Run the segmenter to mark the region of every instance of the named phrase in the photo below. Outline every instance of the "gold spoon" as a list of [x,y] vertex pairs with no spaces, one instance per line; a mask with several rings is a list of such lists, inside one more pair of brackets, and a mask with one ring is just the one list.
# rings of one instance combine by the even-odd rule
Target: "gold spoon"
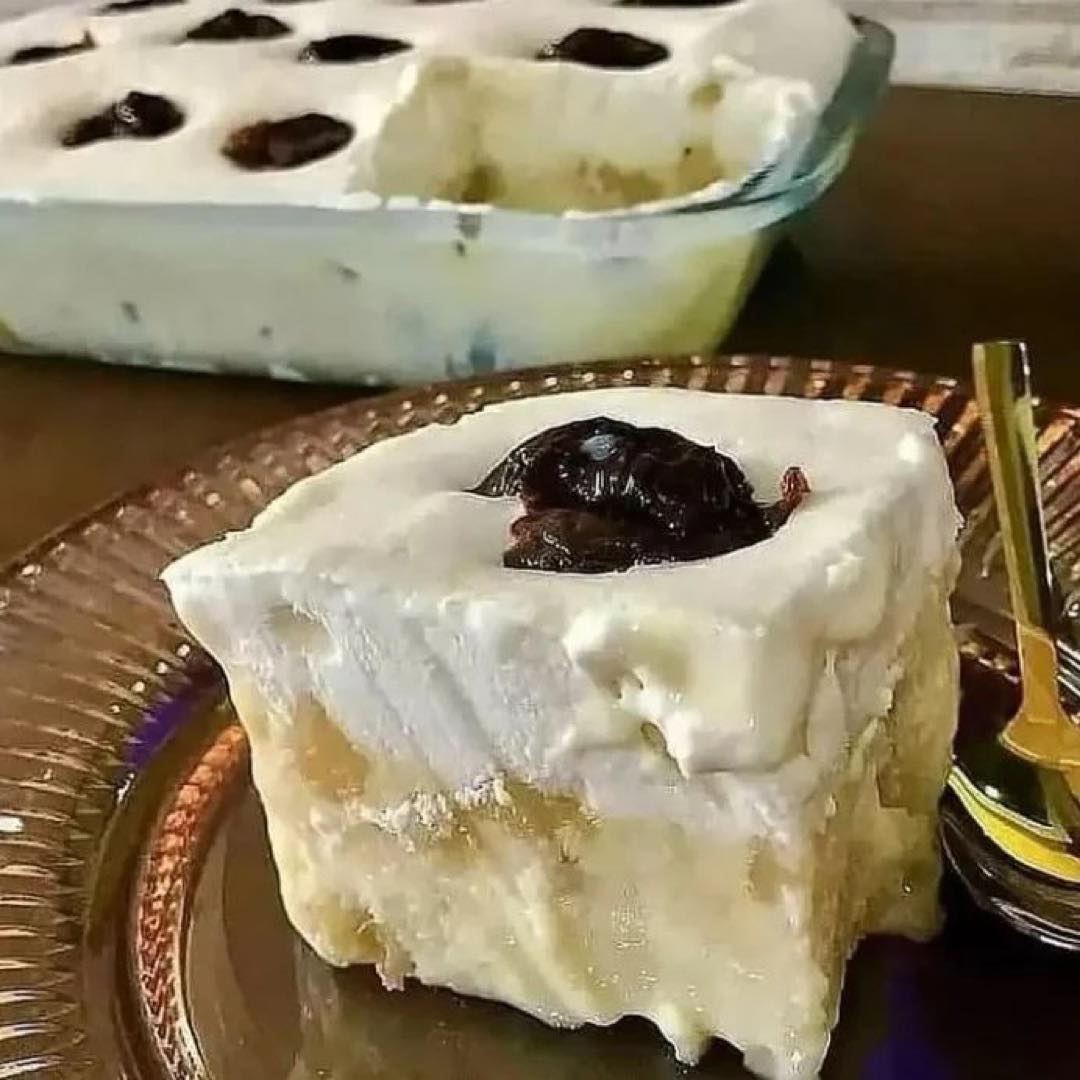
[[1014,754],[1044,769],[1062,772],[1080,769],[1080,731],[1061,706],[1058,689],[1058,663],[1053,634],[1057,618],[1039,489],[1029,370],[1025,346],[1019,342],[1003,341],[975,345],[973,356],[975,387],[985,435],[989,465],[1006,560],[1022,680],[1022,705],[1001,736],[1003,745]]
[[[962,807],[988,840],[1017,863],[1067,885],[1080,885],[1080,865],[1076,842],[1080,835],[1080,811],[1074,795],[1080,771],[1071,767],[1080,737],[1059,703],[1053,628],[1056,622],[1053,580],[1047,553],[1037,474],[1037,460],[1028,369],[1024,347],[1016,342],[977,344],[973,359],[976,384],[1008,570],[1023,682],[1022,706],[1000,741],[1032,771],[1033,782],[999,770],[996,780],[1020,784],[1020,789],[1007,791],[976,782],[959,759],[953,765],[948,785]],[[1041,798],[1042,808],[1034,817],[1034,799]]]
[[965,780],[963,773],[954,768],[949,779],[949,787],[966,813],[993,844],[1015,861],[1052,879],[1071,885],[1080,885],[1080,859],[1070,851],[1068,844],[1040,835],[1035,835],[1026,822],[1020,822],[1000,814],[995,806],[976,792]]

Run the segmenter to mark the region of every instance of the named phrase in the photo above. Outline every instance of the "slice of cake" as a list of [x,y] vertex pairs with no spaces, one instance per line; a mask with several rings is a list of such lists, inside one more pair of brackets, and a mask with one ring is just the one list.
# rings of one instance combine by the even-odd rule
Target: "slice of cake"
[[630,1013],[651,1018],[688,1063],[717,1035],[740,1047],[751,1069],[773,1078],[812,1076],[824,1057],[847,958],[861,935],[882,929],[924,937],[937,926],[935,817],[956,715],[957,673],[946,602],[956,569],[956,513],[944,462],[927,416],[886,406],[627,388],[515,402],[384,442],[290,490],[246,530],[183,558],[164,573],[181,618],[222,664],[246,730],[288,914],[301,935],[331,964],[375,963],[388,987],[410,978],[508,1002],[555,1025],[608,1024]]

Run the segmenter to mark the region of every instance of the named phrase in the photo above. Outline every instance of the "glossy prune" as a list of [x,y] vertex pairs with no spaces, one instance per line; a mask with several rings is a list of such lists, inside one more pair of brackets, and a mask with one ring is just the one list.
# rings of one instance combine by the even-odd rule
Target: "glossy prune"
[[19,65],[37,63],[61,58],[94,49],[97,45],[91,35],[87,31],[80,40],[64,45],[38,45],[25,47],[12,54],[8,62],[11,65]]
[[98,9],[98,13],[104,15],[136,13],[149,9],[161,6],[171,6],[185,2],[183,0],[115,0]]
[[77,121],[63,133],[60,140],[63,146],[73,148],[105,140],[125,138],[150,139],[162,137],[180,128],[184,121],[184,113],[167,98],[137,91],[132,91],[100,112]]
[[295,168],[329,156],[347,145],[354,133],[351,125],[324,114],[309,113],[274,121],[260,121],[231,133],[223,147],[221,152],[238,166],[251,171]]
[[568,61],[592,67],[619,70],[639,69],[655,65],[667,59],[670,54],[664,45],[629,33],[594,27],[581,27],[546,45],[537,53],[535,59],[542,61]]
[[298,57],[301,62],[314,63],[354,63],[376,60],[408,50],[410,46],[407,42],[397,39],[361,34],[344,34],[313,41],[302,49]]
[[289,26],[272,16],[261,14],[251,14],[237,8],[230,8],[196,26],[185,35],[185,39],[191,41],[226,42],[242,40],[268,40],[286,36],[292,32]]
[[520,497],[526,513],[511,526],[511,542],[504,555],[504,565],[521,568],[592,573],[627,569],[634,565],[693,560],[722,554],[768,539],[810,491],[804,476],[797,468],[785,472],[780,502],[768,508],[757,503],[749,482],[733,459],[662,428],[645,428],[599,416],[549,429],[519,445],[472,490],[483,497]]

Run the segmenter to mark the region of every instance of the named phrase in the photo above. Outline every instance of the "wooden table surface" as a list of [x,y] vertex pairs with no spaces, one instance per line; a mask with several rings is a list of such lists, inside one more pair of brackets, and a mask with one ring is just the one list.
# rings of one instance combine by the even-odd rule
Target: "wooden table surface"
[[[1080,399],[1080,99],[1027,97],[926,90],[895,90],[871,124],[846,175],[776,254],[725,347],[734,350],[859,360],[964,375],[973,339],[1002,336],[1026,337],[1032,346],[1038,386],[1048,397]],[[281,419],[343,400],[357,390],[122,369],[70,361],[0,358],[0,561],[110,496],[177,466],[203,448]]]

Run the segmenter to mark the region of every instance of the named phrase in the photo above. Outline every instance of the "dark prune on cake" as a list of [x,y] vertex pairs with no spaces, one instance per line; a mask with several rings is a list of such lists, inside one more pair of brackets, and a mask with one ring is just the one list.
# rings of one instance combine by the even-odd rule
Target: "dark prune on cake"
[[794,467],[784,474],[780,502],[766,508],[756,502],[749,482],[733,459],[672,432],[599,417],[570,423],[544,431],[516,447],[472,491],[485,497],[520,497],[525,513],[511,526],[511,540],[502,560],[507,567],[589,573],[624,570],[636,565],[694,560],[719,555],[768,539],[810,492],[804,474]]
[[406,42],[397,39],[361,34],[346,34],[334,36],[311,42],[302,49],[297,58],[302,62],[329,63],[352,63],[376,60],[408,50],[411,46]]
[[97,46],[91,35],[87,31],[80,40],[66,45],[40,45],[25,47],[16,51],[7,62],[12,65],[31,64],[61,58],[93,49]]
[[740,1],[738,0],[618,0],[616,6],[625,7],[664,8],[698,8],[727,6]]
[[63,133],[60,140],[63,146],[73,148],[105,140],[123,138],[152,139],[167,135],[181,127],[184,122],[184,113],[168,99],[154,94],[132,91],[100,112],[77,121]]
[[594,27],[581,27],[546,45],[536,54],[535,59],[542,61],[561,60],[599,68],[628,70],[648,67],[666,60],[670,54],[664,45],[629,33]]
[[230,8],[196,26],[185,35],[185,40],[225,42],[244,40],[267,40],[286,36],[292,32],[289,26],[272,16],[261,14],[251,14],[237,8]]
[[789,467],[781,477],[780,490],[780,498],[777,502],[766,507],[764,512],[767,524],[773,533],[778,530],[811,492],[810,484],[802,470],[796,467]]
[[309,113],[276,121],[260,121],[231,133],[222,149],[222,153],[241,168],[254,171],[294,168],[329,156],[348,144],[355,133],[350,125],[327,115],[316,113]]
[[597,573],[626,569],[637,564],[675,560],[679,556],[667,553],[670,545],[663,534],[642,529],[626,530],[619,519],[577,510],[553,509],[527,513],[512,522],[510,544],[504,555],[504,566],[558,572]]
[[106,15],[134,13],[161,6],[171,6],[183,3],[186,0],[115,0],[98,9],[98,13]]

